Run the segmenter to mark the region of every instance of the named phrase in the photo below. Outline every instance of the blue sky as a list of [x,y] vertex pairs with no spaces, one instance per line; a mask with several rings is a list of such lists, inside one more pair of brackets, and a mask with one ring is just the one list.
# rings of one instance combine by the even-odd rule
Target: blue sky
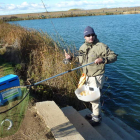
[[0,0],[0,15],[6,15],[17,14],[28,13],[45,12],[44,5],[43,7],[42,1],[43,1],[47,9],[47,11],[51,12],[54,11],[64,11],[75,8],[85,9],[93,9],[108,8],[125,7],[129,7],[140,6],[140,0]]

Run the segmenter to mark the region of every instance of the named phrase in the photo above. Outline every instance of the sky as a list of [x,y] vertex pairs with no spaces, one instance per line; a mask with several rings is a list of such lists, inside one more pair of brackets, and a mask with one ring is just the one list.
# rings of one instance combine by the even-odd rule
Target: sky
[[48,12],[59,11],[66,11],[70,9],[86,9],[84,10],[91,9],[109,8],[127,7],[131,7],[140,6],[140,0],[0,0],[0,15],[9,15],[18,14],[31,13],[46,12],[45,7],[44,9],[43,2]]

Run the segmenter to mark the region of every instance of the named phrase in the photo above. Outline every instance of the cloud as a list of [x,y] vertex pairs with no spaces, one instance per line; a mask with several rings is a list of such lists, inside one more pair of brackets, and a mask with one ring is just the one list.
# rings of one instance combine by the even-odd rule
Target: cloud
[[97,9],[110,7],[114,8],[118,7],[135,6],[139,6],[139,0],[128,0],[130,1],[124,0],[120,0],[122,1],[116,0],[101,0],[97,1],[83,0],[73,0],[65,1],[67,0],[63,1],[62,1],[56,4],[55,5],[55,9],[68,9],[66,10],[73,8],[89,9]]
[[[46,0],[43,1],[46,3],[44,3],[47,10],[48,11],[65,11],[71,9],[77,8],[82,9],[93,9],[108,8],[125,7],[140,6],[139,1],[139,0],[105,0],[94,0],[96,1],[90,0],[64,0],[60,2],[56,3],[53,3],[53,2],[49,4],[50,1]],[[43,2],[37,3],[31,3],[24,1],[26,2],[24,2],[20,4],[8,4],[0,3],[0,15],[7,14],[11,14],[28,13],[41,12],[45,12],[45,9],[42,3]]]
[[70,7],[75,6],[73,7],[78,6],[83,6],[88,4],[87,1],[65,1],[67,2],[63,1],[63,2],[58,3],[54,6],[62,8],[65,7]]
[[0,3],[0,11],[5,9],[4,8],[3,5],[2,7]]
[[[45,12],[43,4],[41,2],[39,3],[32,3],[24,2],[20,4],[7,4],[1,3],[0,6],[0,11],[3,11],[1,12],[0,13],[0,15],[9,14],[13,14],[26,13],[43,12],[43,9]],[[46,8],[50,7],[48,6],[50,5],[46,5]]]
[[8,4],[10,5],[6,5],[6,9],[9,10],[14,10],[18,7],[17,6],[13,4]]
[[23,2],[21,5],[17,5],[17,8],[20,9],[29,9],[30,6],[31,5],[26,2]]
[[[24,2],[19,5],[15,5],[12,7],[16,6],[14,7],[19,10],[24,10],[37,9],[38,8],[39,9],[43,9],[43,7],[42,3],[30,3]],[[11,6],[13,5],[12,3]]]
[[87,9],[91,9],[102,8],[106,5],[108,4],[112,4],[117,5],[114,3],[117,3],[113,0],[99,1],[91,1],[83,0],[85,1],[81,0],[73,0],[69,1],[63,1],[59,3],[55,4],[55,6],[58,10],[58,8],[63,9],[68,9],[66,10],[73,8]]

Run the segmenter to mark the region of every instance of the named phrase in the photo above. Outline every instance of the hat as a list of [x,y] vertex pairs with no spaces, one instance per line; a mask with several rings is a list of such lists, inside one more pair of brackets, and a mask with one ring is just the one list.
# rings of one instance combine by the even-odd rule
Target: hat
[[91,34],[95,34],[94,29],[92,27],[88,26],[87,26],[84,31],[84,36]]

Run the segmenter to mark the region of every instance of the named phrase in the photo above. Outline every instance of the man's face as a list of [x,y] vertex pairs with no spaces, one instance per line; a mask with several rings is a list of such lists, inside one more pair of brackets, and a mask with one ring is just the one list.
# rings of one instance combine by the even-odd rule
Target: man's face
[[95,39],[95,34],[90,34],[84,37],[86,42],[89,43],[93,43]]

